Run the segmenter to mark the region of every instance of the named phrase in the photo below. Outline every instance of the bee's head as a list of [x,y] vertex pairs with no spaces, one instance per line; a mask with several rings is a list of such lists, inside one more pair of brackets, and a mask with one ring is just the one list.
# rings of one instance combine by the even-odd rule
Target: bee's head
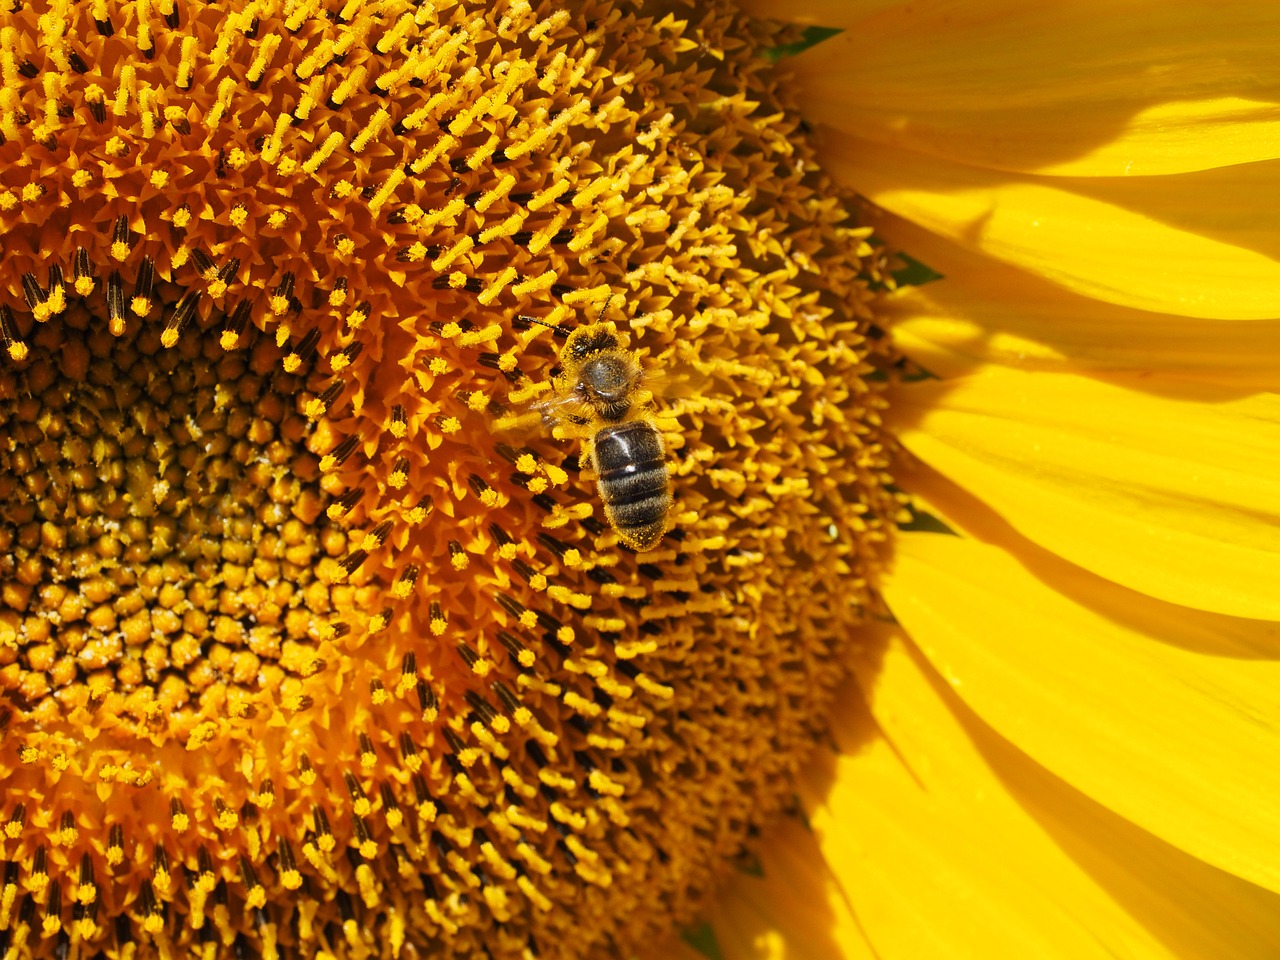
[[594,324],[574,330],[564,348],[573,360],[582,361],[593,354],[617,349],[619,345],[618,338],[611,324]]

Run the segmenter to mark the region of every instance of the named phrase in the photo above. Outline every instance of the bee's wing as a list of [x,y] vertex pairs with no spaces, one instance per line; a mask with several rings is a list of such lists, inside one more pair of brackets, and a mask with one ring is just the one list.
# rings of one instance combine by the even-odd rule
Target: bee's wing
[[711,379],[687,364],[674,367],[646,370],[638,387],[647,392],[653,402],[669,405],[675,401],[687,399],[698,396]]
[[576,396],[554,394],[534,399],[525,399],[511,405],[494,422],[494,431],[519,437],[550,436],[558,426],[567,425],[580,426],[588,421],[589,407]]

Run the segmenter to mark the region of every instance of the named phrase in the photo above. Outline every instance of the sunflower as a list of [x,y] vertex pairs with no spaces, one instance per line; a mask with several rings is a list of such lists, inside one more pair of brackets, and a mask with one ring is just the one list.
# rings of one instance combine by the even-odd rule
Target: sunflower
[[[0,399],[0,781],[0,956],[405,956],[568,958],[628,956],[687,920],[752,836],[784,804],[818,735],[857,629],[877,605],[869,584],[905,499],[890,483],[880,417],[892,359],[870,313],[885,263],[817,163],[762,54],[795,38],[794,30],[682,5],[350,2],[93,2],[11,8],[0,27],[0,221],[3,225]],[[624,401],[645,442],[608,469],[646,474],[647,526],[626,510],[624,480],[590,469],[604,431],[570,380],[593,362],[628,370]]]
[[1275,184],[1280,168],[1276,8],[1267,4],[788,4],[786,15],[841,32],[783,63],[828,172],[870,201],[862,221],[906,257],[878,318],[909,367],[886,395],[885,427],[902,449],[891,474],[912,499],[914,519],[899,529],[878,588],[890,614],[862,633],[830,722],[833,739],[801,777],[800,812],[765,839],[759,860],[737,874],[693,937],[701,957],[1273,957],[1280,954],[1280,865],[1277,577],[1280,572],[1280,339]]
[[[707,950],[919,956],[981,945],[980,956],[1097,950],[1265,956],[1276,944],[1267,724],[1269,497],[1266,333],[1226,333],[1179,317],[1268,317],[1266,257],[1231,231],[1229,200],[1252,201],[1249,177],[1201,180],[1225,198],[1213,227],[1161,207],[1185,259],[1234,278],[1229,292],[1153,255],[1138,286],[1119,231],[1085,249],[1079,229],[1107,209],[1154,232],[1160,218],[1106,179],[1132,173],[1202,176],[1229,123],[1233,166],[1266,158],[1266,36],[1193,11],[1169,27],[1159,69],[1125,99],[1125,65],[1099,11],[985,13],[967,25],[922,6],[814,16],[845,32],[776,70],[766,57],[802,35],[719,5],[347,2],[91,2],[15,7],[0,25],[0,331],[7,356],[0,372],[0,823],[0,946],[6,955],[630,957],[655,948],[730,879],[701,933]],[[663,442],[673,504],[658,542],[632,537],[600,503],[591,451],[599,420],[573,399],[574,331],[598,323],[609,352],[646,371],[628,397]],[[889,248],[905,249],[947,279],[894,293]],[[1079,101],[1100,105],[1091,127],[1034,121]],[[1077,38],[1062,64],[1079,86],[1042,74],[1044,46]],[[754,840],[797,796],[806,819]],[[1057,242],[1027,227],[1062,203]],[[1024,67],[1015,86],[974,66]],[[1118,81],[1089,102],[1101,65]],[[860,206],[830,172],[878,206]]]

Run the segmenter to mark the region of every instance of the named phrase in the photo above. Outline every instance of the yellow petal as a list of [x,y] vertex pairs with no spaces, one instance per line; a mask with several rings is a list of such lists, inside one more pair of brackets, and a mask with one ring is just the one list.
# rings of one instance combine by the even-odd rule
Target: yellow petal
[[677,935],[671,935],[650,946],[638,955],[645,960],[726,960],[723,953],[710,953],[697,949],[686,942]]
[[995,169],[1083,176],[1130,176],[1185,172],[1280,157],[1280,66],[1275,39],[1280,30],[1280,7],[1270,0],[1220,5],[1155,1],[1119,4],[1090,0],[1062,4],[1004,0],[965,5],[938,0],[912,1],[877,11],[816,11],[846,31],[811,48],[794,62],[804,93],[801,100],[806,118],[875,141]]
[[935,375],[951,377],[969,374],[988,362],[1031,370],[1099,372],[1155,372],[1215,380],[1241,392],[1280,391],[1280,320],[1231,323],[1147,312],[1086,298],[991,258],[975,253],[888,214],[882,214],[876,225],[876,234],[944,276],[940,281],[902,288],[887,297],[884,312],[897,347]]
[[756,18],[779,19],[789,23],[823,27],[842,28],[855,24],[878,12],[899,6],[903,0],[790,0],[781,8],[776,0],[744,0],[737,5]]
[[1139,625],[1110,619],[1043,582],[999,548],[957,536],[905,532],[896,542],[894,564],[883,585],[885,600],[917,645],[979,716],[1033,758],[1107,808],[1204,861],[1270,889],[1280,890],[1280,716],[1280,663],[1267,660],[1236,660],[1182,649],[1142,632]]
[[[803,800],[828,862],[865,927],[878,957],[888,960],[928,957],[1266,957],[1280,946],[1280,899],[1158,841],[1069,788],[997,737],[949,694],[896,630],[885,629],[855,668],[858,684],[841,697],[834,724],[843,754],[803,789]],[[875,726],[869,728],[859,687],[868,690]]]
[[1093,298],[1142,309],[1196,317],[1230,319],[1280,318],[1280,236],[1274,228],[1280,185],[1280,161],[1269,161],[1164,177],[1116,178],[1039,177],[994,171],[884,146],[831,130],[825,139],[821,158],[829,171],[873,202],[932,231]]
[[1124,386],[1066,374],[1026,373],[993,367],[966,378],[914,384],[896,391],[890,408],[900,438],[912,453],[984,501],[1028,538],[1081,566],[1141,592],[1182,605],[1242,617],[1280,620],[1280,396],[1265,394],[1230,400],[1195,395],[1205,386],[1168,378],[1114,378]]
[[787,818],[767,831],[760,845],[760,875],[737,872],[718,892],[709,918],[724,960],[875,960],[852,911],[826,865],[820,848],[812,832],[794,818]]
[[1280,622],[1227,616],[1154,599],[1089,572],[1057,556],[1022,536],[992,509],[927,466],[916,464],[901,476],[918,507],[927,514],[941,519],[949,529],[1000,548],[1019,562],[1054,591],[1087,606],[1093,612],[1140,635],[1158,638],[1163,643],[1205,655],[1236,659],[1280,660]]

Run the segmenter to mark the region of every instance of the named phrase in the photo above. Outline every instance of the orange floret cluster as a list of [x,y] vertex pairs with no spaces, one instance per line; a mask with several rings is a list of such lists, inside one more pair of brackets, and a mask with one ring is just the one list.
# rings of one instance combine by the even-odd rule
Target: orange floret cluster
[[[752,830],[783,802],[840,675],[832,666],[874,605],[866,582],[898,505],[878,431],[880,353],[867,306],[882,265],[818,169],[758,47],[778,38],[711,5],[266,0],[25,2],[0,24],[0,956],[255,956],[622,957],[687,917]],[[565,332],[604,314],[652,378],[675,498],[670,531],[655,549],[636,555],[607,524],[579,440],[497,427],[549,396]]]

